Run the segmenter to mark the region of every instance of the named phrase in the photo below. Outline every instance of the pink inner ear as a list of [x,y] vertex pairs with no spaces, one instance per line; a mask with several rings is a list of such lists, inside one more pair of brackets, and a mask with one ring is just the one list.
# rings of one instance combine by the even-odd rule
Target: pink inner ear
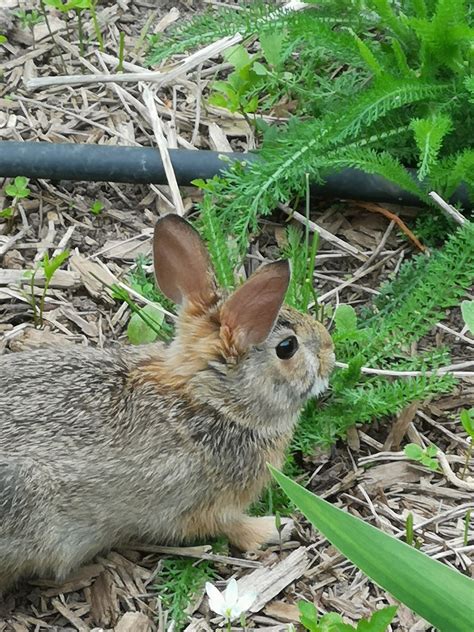
[[253,345],[262,343],[270,334],[284,300],[290,278],[290,269],[287,261],[279,261],[263,266],[239,288],[234,293],[224,304],[221,310],[221,327],[231,339],[241,352]]
[[178,304],[188,301],[192,304],[209,305],[216,301],[215,283],[212,268],[207,251],[199,235],[187,221],[176,215],[169,214],[157,222],[155,226],[153,245],[154,265],[156,281],[160,289],[169,299]]

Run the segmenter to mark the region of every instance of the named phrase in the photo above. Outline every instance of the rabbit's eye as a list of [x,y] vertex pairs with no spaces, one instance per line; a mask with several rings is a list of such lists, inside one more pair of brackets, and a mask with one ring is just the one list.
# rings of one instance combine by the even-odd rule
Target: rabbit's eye
[[298,341],[296,336],[290,336],[285,339],[276,346],[276,353],[279,359],[288,359],[292,357],[296,352],[298,348]]

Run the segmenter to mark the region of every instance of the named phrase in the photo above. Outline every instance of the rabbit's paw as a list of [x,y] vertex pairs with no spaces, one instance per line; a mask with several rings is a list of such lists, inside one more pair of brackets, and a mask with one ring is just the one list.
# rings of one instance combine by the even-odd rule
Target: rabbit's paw
[[287,541],[290,537],[294,527],[294,524],[292,520],[285,518],[281,519],[282,527],[281,534],[279,534],[274,516],[256,517],[243,516],[227,527],[226,534],[229,539],[231,544],[244,551],[256,550],[267,544],[276,544],[282,541]]

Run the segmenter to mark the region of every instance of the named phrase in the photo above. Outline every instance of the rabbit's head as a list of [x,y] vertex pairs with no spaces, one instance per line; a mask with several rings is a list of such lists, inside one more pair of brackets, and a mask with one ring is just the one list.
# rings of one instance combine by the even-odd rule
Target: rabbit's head
[[303,404],[310,398],[318,395],[327,387],[329,375],[334,365],[333,345],[327,330],[309,316],[283,304],[290,277],[289,262],[281,260],[261,266],[250,278],[229,295],[219,290],[206,248],[198,234],[187,221],[175,215],[168,215],[157,222],[154,237],[154,264],[157,283],[163,293],[180,306],[175,338],[160,360],[142,367],[142,378],[155,381],[159,385],[182,389],[224,411],[232,419],[249,425],[258,424],[271,430],[289,429]]

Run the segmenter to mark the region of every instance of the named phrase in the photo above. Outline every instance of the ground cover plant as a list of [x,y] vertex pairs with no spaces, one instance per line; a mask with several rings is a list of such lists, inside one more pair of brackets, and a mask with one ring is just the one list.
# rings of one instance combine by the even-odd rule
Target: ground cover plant
[[[0,88],[0,138],[153,145],[153,127],[143,105],[140,85],[104,84],[25,91],[20,78],[34,70],[38,75],[133,71],[138,66],[164,67],[221,37],[242,33],[243,41],[171,86],[159,87],[155,101],[169,145],[239,151],[258,147],[262,159],[181,191],[184,207],[209,247],[220,285],[235,288],[261,260],[289,257],[294,272],[286,301],[330,325],[341,366],[334,373],[328,395],[305,410],[284,466],[285,473],[340,507],[468,575],[472,543],[472,434],[472,315],[474,267],[474,231],[470,221],[461,226],[445,218],[427,195],[432,188],[446,198],[464,181],[468,198],[473,194],[473,112],[472,8],[469,3],[422,0],[398,4],[381,0],[319,2],[299,13],[268,2],[199,8],[176,19],[175,8],[159,7],[157,14],[133,0],[127,3],[39,2],[30,7],[14,1],[7,21],[0,12],[0,63],[4,78]],[[289,565],[295,577],[268,598],[263,607],[231,622],[234,629],[317,630],[408,630],[421,623],[403,604],[395,610],[389,597],[340,556],[324,537],[303,520],[280,487],[274,484],[251,510],[255,514],[276,513],[281,528],[284,515],[298,516],[294,538],[252,558],[230,551],[225,543],[170,550],[132,543],[129,549],[98,558],[65,585],[34,584],[10,598],[0,616],[0,630],[79,626],[84,629],[214,630],[221,622],[204,596],[206,581],[223,591],[235,575],[239,584],[256,572],[262,587],[268,574],[299,555],[301,567]],[[173,209],[166,188],[28,181],[20,177],[1,183],[0,218],[0,353],[22,350],[36,344],[135,344],[171,339],[174,307],[154,287],[148,241],[156,216]],[[308,185],[347,166],[383,175],[412,193],[425,205],[418,211],[392,206],[385,217],[353,202],[318,201]],[[391,218],[399,215],[430,252],[418,253]],[[357,248],[355,257],[319,235],[312,222]],[[40,287],[42,262],[61,265],[60,273],[49,268],[48,288]],[[34,296],[41,297],[41,324]],[[471,218],[467,203],[461,213]]]

